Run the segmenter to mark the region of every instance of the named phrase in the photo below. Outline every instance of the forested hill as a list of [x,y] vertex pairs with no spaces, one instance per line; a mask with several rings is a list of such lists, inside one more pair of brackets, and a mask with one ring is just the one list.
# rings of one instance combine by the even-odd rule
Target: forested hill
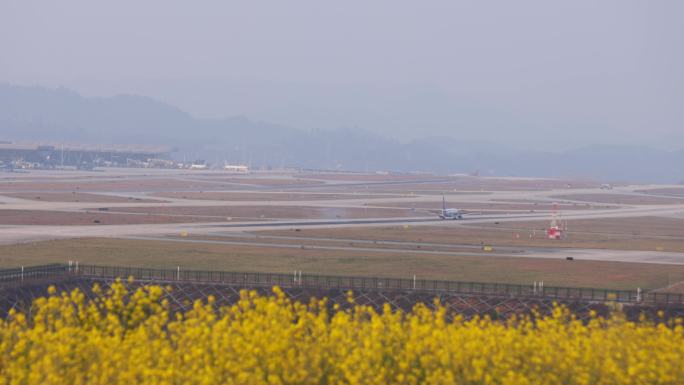
[[89,98],[64,88],[53,89],[0,84],[0,140],[11,141],[98,143],[153,146],[162,145],[178,148],[176,156],[203,159],[214,162],[226,160],[249,163],[254,166],[321,168],[353,170],[426,171],[449,173],[480,171],[480,175],[562,177],[566,176],[595,178],[607,181],[641,181],[674,183],[684,180],[684,150],[670,152],[643,147],[597,145],[564,152],[546,152],[514,150],[501,143],[456,140],[460,131],[468,128],[454,129],[453,137],[426,138],[407,142],[402,142],[361,130],[337,129],[305,130],[239,117],[220,119],[199,119],[173,106],[143,96],[125,95],[102,98]]

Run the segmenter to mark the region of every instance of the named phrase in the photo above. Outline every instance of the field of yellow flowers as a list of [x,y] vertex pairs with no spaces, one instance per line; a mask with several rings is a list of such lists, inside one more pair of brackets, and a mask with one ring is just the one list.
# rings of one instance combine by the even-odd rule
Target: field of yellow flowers
[[618,316],[607,320],[598,317],[587,323],[575,320],[563,308],[557,308],[552,316],[536,320],[516,319],[505,321],[447,319],[444,307],[434,311],[420,305],[408,313],[390,311],[389,307],[379,313],[367,307],[357,306],[353,309],[328,311],[323,300],[306,304],[291,302],[276,288],[272,297],[261,297],[252,292],[243,292],[240,302],[232,306],[217,308],[210,297],[207,302],[196,302],[193,309],[184,313],[170,312],[169,304],[162,300],[162,288],[152,286],[129,293],[120,281],[105,292],[96,287],[97,299],[88,301],[81,291],[51,295],[37,300],[30,316],[12,311],[0,327],[0,384],[127,384],[435,384],[684,384],[684,331],[680,323],[662,324],[628,322]]

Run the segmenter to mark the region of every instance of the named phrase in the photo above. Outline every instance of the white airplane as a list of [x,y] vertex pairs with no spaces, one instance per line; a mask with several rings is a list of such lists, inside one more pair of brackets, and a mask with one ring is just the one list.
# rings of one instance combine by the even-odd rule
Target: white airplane
[[441,211],[438,215],[441,219],[446,220],[448,219],[453,220],[463,219],[463,215],[466,213],[462,210],[454,209],[448,209],[447,210],[445,197],[443,195],[443,206]]

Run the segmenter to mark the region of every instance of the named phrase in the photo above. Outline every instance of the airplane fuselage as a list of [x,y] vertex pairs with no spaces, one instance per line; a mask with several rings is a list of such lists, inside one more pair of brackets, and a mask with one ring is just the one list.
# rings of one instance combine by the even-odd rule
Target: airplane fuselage
[[442,210],[440,211],[438,215],[441,219],[446,220],[448,219],[453,220],[462,219],[463,217],[463,213],[461,210],[453,209],[448,209],[445,197],[443,194],[442,205]]
[[443,210],[439,215],[440,218],[444,220],[452,220],[463,219],[462,213],[458,210],[450,209],[446,209],[448,210]]

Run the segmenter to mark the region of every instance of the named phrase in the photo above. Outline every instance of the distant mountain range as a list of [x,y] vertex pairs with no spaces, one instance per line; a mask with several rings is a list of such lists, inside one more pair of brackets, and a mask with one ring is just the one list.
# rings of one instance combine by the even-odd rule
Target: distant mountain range
[[345,129],[307,131],[281,125],[251,120],[243,117],[220,119],[199,119],[173,106],[143,96],[125,95],[103,98],[87,98],[65,88],[51,89],[0,84],[0,140],[15,141],[82,143],[157,146],[163,145],[179,149],[174,155],[178,158],[203,159],[211,163],[225,161],[247,163],[254,167],[268,166],[369,171],[425,171],[439,173],[468,173],[479,169],[480,175],[594,178],[604,181],[630,181],[676,183],[684,181],[684,150],[670,152],[639,146],[617,146],[597,145],[564,152],[544,152],[512,149],[501,143],[465,141],[447,137],[438,137],[402,142],[366,131]]

